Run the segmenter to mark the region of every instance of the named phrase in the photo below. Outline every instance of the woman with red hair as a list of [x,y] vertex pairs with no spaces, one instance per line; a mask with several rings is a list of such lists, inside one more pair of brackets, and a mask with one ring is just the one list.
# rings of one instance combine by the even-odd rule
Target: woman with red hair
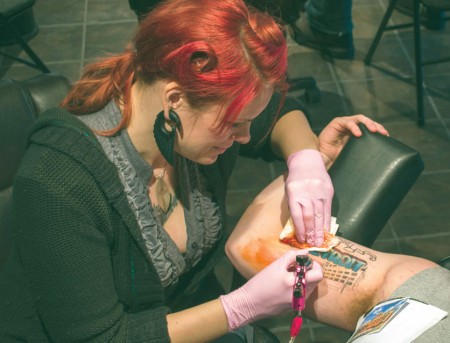
[[[287,46],[282,30],[270,16],[247,8],[241,0],[167,0],[155,8],[142,22],[133,40],[123,53],[103,59],[87,67],[80,81],[75,84],[60,108],[49,111],[40,117],[30,132],[27,150],[14,186],[13,205],[16,214],[16,249],[0,279],[0,333],[3,341],[105,342],[110,341],[193,342],[210,341],[251,322],[289,309],[292,283],[288,267],[302,251],[295,250],[280,258],[239,289],[224,296],[206,299],[205,292],[210,285],[212,270],[223,257],[226,238],[225,201],[227,181],[239,154],[270,159],[280,157],[288,161],[287,190],[299,240],[319,245],[328,226],[333,189],[318,147],[318,140],[311,130],[299,102],[286,97]],[[311,289],[321,278],[321,269],[315,263],[306,275]]]

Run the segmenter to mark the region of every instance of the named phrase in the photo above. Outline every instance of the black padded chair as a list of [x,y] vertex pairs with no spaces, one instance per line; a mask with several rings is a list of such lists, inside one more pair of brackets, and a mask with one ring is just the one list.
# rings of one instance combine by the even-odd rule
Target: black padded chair
[[60,75],[49,73],[51,74],[41,74],[31,79],[24,81],[0,80],[0,204],[0,271],[12,247],[10,233],[11,221],[10,200],[14,178],[25,150],[26,137],[29,129],[39,114],[52,107],[56,107],[66,94],[70,87],[69,82],[66,78]]
[[33,10],[33,5],[35,4],[35,0],[0,0],[0,46],[5,46],[17,44],[22,48],[29,57],[31,61],[22,58],[5,52],[0,50],[0,54],[11,59],[22,63],[39,70],[43,73],[49,73],[50,71],[28,44],[27,41],[36,36],[38,32],[38,27],[34,19]]
[[329,171],[334,186],[335,194],[333,200],[332,215],[338,219],[339,227],[338,234],[345,238],[365,246],[371,247],[389,219],[422,172],[424,168],[424,163],[418,152],[393,138],[369,132],[364,126],[360,125],[363,134],[360,138],[352,137],[341,152]]
[[[424,22],[422,18],[420,9],[422,5],[433,11],[450,11],[450,0],[413,0],[413,6],[412,10],[413,22],[399,25],[388,25],[388,22],[399,1],[400,0],[390,0],[389,4],[376,34],[366,55],[364,61],[366,65],[370,65],[372,62],[373,56],[381,39],[383,34],[385,31],[413,27],[414,37],[415,74],[417,111],[418,113],[417,122],[419,126],[425,126],[425,119],[423,99],[424,95],[423,84],[423,66],[450,61],[450,57],[423,61],[422,56],[421,26]],[[448,20],[449,18],[444,18],[444,20]],[[430,24],[429,22],[425,22],[425,24]]]

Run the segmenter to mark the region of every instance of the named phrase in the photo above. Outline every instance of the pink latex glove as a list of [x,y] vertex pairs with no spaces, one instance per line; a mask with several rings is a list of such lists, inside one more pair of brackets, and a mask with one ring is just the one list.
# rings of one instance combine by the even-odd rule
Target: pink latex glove
[[[294,265],[296,255],[306,255],[308,251],[295,249],[289,251],[257,274],[241,287],[234,291],[226,295],[221,296],[220,298],[228,320],[229,332],[254,321],[273,315],[277,315],[292,309],[292,304],[293,286],[295,281],[295,277],[294,273],[288,271],[289,267]],[[306,274],[306,297],[308,297],[323,277],[321,266],[317,262],[313,262]]]
[[289,173],[285,184],[290,213],[295,227],[295,236],[299,242],[306,242],[313,246],[322,246],[324,239],[324,233],[329,231],[331,223],[331,206],[334,193],[334,189],[329,175],[324,164],[323,157],[319,151],[310,149],[306,149],[297,152],[289,156],[287,162]]

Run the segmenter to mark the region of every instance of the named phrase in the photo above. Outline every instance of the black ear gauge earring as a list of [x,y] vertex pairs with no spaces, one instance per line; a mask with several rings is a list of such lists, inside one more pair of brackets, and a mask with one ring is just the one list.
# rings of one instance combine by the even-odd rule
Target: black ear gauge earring
[[175,128],[181,132],[181,122],[179,116],[173,109],[169,109],[169,117],[172,122],[169,122],[169,125],[173,128],[175,125]]
[[[176,132],[177,130],[181,131],[181,122],[179,117],[177,113],[173,110],[169,108],[169,115],[170,121],[166,121],[164,114],[164,111],[159,112],[156,118],[154,125],[153,131],[156,143],[160,151],[169,164],[172,165],[174,164],[174,148]],[[166,127],[167,123],[171,128],[169,131]]]

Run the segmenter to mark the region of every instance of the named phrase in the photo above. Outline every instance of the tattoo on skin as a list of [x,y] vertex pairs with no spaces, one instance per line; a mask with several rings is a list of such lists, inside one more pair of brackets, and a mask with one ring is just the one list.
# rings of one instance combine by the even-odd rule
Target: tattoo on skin
[[376,261],[377,257],[368,250],[363,250],[363,247],[357,247],[352,242],[339,238],[340,243],[330,251],[324,252],[310,252],[311,255],[321,258],[324,262],[322,265],[324,277],[324,281],[326,278],[326,287],[342,293],[345,289],[349,287],[353,288],[364,278],[368,268],[368,260],[372,261]]
[[[377,256],[370,250],[342,238],[338,237],[339,241],[338,245],[329,251],[325,252],[310,252],[311,256],[315,257],[322,266],[324,278],[320,285],[332,291],[340,293],[349,288],[354,288],[364,279],[370,263],[377,261]],[[277,247],[272,244],[273,237],[265,238],[260,237],[256,239],[250,244],[243,246],[240,250],[242,258],[246,261],[249,267],[256,271],[260,271],[265,267],[286,251],[277,251]]]
[[346,246],[342,249],[346,252],[348,252],[354,254],[358,253],[359,254],[363,256],[368,256],[371,261],[376,261],[376,256],[372,253],[368,251],[360,249],[361,248],[356,247],[355,248],[356,244],[346,240],[340,239],[339,239],[341,243],[345,245]]
[[[377,286],[365,283],[364,287],[360,287],[362,283],[366,282],[373,270],[373,265],[378,259],[376,252],[337,236],[339,244],[327,252],[310,252],[310,256],[322,266],[324,278],[320,283],[318,295],[323,294],[327,297],[326,293],[332,297],[341,293],[350,294],[352,300],[350,304],[341,308],[342,324],[349,331],[353,330],[359,317],[375,305],[378,301],[373,295],[376,291]],[[244,268],[252,272],[258,272],[286,252],[291,247],[279,241],[277,232],[273,235],[255,237],[239,248],[240,256],[244,262]],[[318,320],[313,306],[307,308],[305,314],[309,318]],[[310,301],[319,300],[312,297]],[[367,288],[374,287],[372,290]]]

